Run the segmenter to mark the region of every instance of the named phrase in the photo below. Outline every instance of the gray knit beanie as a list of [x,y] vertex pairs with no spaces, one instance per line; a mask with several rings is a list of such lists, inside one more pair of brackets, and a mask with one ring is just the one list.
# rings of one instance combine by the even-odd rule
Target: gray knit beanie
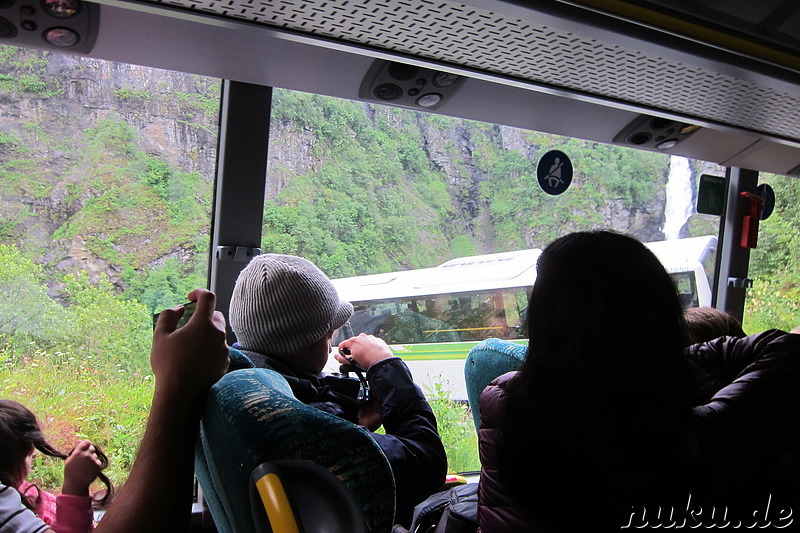
[[320,339],[328,332],[344,325],[353,313],[353,306],[348,302],[340,301],[337,291],[327,276],[310,261],[296,256],[276,254],[265,254],[254,257],[239,275],[232,294],[229,313],[230,324],[242,348],[266,355],[287,356],[311,345]]

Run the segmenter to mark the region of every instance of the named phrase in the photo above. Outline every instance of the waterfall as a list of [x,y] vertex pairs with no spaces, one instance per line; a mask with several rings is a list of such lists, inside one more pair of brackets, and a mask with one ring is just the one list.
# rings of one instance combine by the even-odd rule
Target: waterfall
[[663,229],[663,233],[666,240],[679,238],[681,229],[688,219],[694,212],[692,196],[691,171],[687,157],[671,156],[670,161],[670,167],[666,189],[665,221]]

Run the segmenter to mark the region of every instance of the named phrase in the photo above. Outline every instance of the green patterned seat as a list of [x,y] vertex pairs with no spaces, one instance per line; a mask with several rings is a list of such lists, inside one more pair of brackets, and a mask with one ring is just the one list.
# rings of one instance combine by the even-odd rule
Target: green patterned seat
[[[280,459],[308,460],[327,468],[349,488],[363,511],[369,530],[375,533],[387,532],[391,529],[394,517],[394,482],[390,466],[385,456],[367,430],[342,419],[301,403],[293,395],[285,379],[279,374],[268,369],[245,368],[228,373],[212,387],[202,421],[195,462],[197,477],[218,530],[222,533],[255,533],[249,502],[249,482],[251,473],[259,464]],[[239,368],[248,366],[241,364],[242,354],[231,350]]]
[[527,351],[527,346],[505,340],[490,338],[481,342],[471,349],[465,361],[465,378],[468,400],[476,430],[479,430],[480,418],[479,400],[482,392],[494,379],[508,372],[518,370],[525,358]]

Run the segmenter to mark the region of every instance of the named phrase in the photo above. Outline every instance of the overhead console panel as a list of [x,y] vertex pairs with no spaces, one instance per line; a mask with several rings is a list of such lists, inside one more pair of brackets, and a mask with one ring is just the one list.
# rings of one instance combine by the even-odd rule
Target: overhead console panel
[[427,111],[437,110],[453,98],[460,87],[466,81],[466,77],[447,72],[419,67],[402,63],[377,59],[372,65],[363,80],[359,92],[359,98],[363,100]]
[[89,53],[93,47],[97,32],[99,9],[97,5],[79,0],[0,0],[0,43],[56,50],[68,53]]
[[614,137],[613,141],[618,144],[626,144],[644,149],[665,151],[674,148],[679,144],[685,141],[702,127],[695,124],[671,120],[645,115],[641,115]]

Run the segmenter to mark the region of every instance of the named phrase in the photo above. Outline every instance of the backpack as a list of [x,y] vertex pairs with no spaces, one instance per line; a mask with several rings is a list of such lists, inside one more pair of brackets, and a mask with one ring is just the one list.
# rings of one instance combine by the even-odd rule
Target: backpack
[[478,528],[478,483],[469,483],[456,486],[448,490],[433,494],[415,507],[412,522],[409,533],[476,533]]

